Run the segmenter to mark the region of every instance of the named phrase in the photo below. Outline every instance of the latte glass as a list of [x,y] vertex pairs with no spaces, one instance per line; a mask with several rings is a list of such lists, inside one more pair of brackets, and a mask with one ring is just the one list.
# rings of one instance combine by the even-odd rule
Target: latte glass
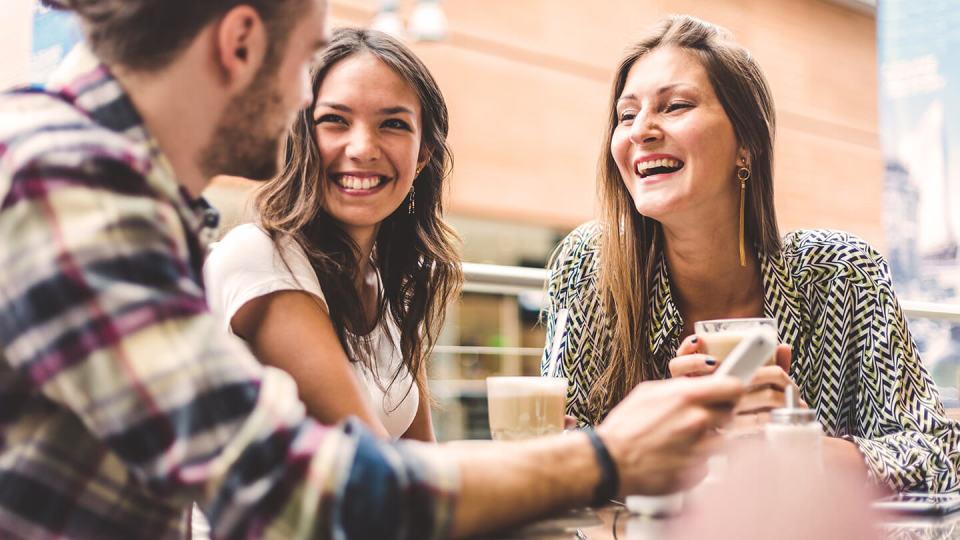
[[[721,364],[729,354],[749,332],[757,328],[768,330],[775,341],[778,340],[776,320],[767,318],[730,318],[695,322],[695,334],[702,343],[701,350],[716,359]],[[775,354],[767,361],[767,365],[775,364]]]
[[564,422],[567,382],[564,378],[527,376],[504,376],[486,378],[487,389],[489,422],[491,435],[494,440],[516,440],[563,432]]

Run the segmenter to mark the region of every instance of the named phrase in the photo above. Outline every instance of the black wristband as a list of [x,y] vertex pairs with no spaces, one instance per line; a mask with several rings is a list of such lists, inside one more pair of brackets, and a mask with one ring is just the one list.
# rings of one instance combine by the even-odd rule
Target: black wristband
[[596,458],[600,471],[600,479],[594,491],[594,498],[591,505],[596,507],[606,505],[619,494],[619,476],[616,465],[606,446],[594,430],[588,427],[580,429],[587,436],[594,449]]

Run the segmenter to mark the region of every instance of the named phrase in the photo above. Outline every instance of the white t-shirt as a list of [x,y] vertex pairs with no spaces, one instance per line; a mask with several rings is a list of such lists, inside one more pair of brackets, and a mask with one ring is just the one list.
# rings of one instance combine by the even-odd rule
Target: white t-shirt
[[[283,260],[277,247],[264,230],[254,224],[244,224],[233,229],[213,248],[205,263],[204,274],[209,302],[213,311],[222,317],[227,331],[233,333],[229,322],[239,309],[249,301],[274,292],[286,290],[302,290],[316,297],[327,307],[321,285],[303,249],[291,240],[282,241]],[[399,344],[399,331],[390,316],[369,335],[377,364],[377,375],[360,363],[350,363],[356,377],[366,391],[365,398],[391,437],[396,439],[406,432],[415,417],[419,402],[419,394],[408,370],[404,367],[396,381],[390,385],[393,375],[402,362]],[[366,276],[369,284],[379,286],[379,277],[375,271]],[[380,386],[376,383],[378,375],[381,381]],[[386,394],[380,387],[387,388]]]

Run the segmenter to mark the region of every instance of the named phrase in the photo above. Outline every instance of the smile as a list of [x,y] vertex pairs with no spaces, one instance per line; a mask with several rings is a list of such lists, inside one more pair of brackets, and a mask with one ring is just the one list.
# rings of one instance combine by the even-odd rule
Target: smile
[[683,168],[684,164],[682,161],[670,158],[662,158],[644,161],[639,161],[635,163],[635,171],[642,179],[656,175],[673,173]]
[[337,186],[346,191],[351,192],[371,192],[377,190],[389,181],[388,177],[382,175],[368,174],[359,175],[355,174],[333,174],[331,179]]

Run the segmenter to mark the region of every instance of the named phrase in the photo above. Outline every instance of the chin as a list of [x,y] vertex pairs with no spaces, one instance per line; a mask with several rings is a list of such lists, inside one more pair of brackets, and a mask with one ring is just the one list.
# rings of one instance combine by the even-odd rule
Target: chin
[[638,201],[634,200],[634,209],[640,214],[646,217],[659,221],[664,217],[668,215],[672,210],[670,207],[659,204],[654,204],[649,201]]

